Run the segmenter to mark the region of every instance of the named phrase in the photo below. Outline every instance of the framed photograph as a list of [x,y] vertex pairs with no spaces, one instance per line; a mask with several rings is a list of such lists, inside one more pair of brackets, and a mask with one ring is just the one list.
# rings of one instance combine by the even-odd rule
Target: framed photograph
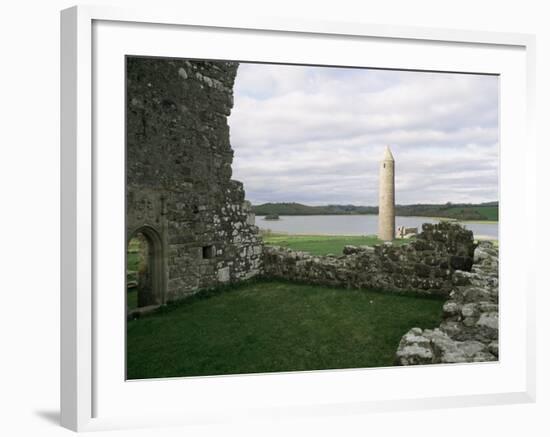
[[507,403],[534,401],[534,273],[524,250],[535,241],[535,146],[532,138],[534,38],[529,35],[352,24],[266,20],[218,21],[193,15],[79,6],[62,11],[62,321],[61,417],[63,426],[76,430],[214,423],[238,420]]

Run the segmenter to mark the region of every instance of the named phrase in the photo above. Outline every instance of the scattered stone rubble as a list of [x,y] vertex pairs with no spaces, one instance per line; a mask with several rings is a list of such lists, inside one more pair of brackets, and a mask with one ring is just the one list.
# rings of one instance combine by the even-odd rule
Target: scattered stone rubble
[[498,335],[499,330],[498,287],[498,250],[491,242],[481,241],[474,251],[474,263],[470,272],[464,271],[455,271],[453,278],[454,288],[443,307],[443,321],[438,328],[423,330],[417,327],[413,328],[402,337],[396,355],[396,364],[403,365],[497,361],[499,356]]

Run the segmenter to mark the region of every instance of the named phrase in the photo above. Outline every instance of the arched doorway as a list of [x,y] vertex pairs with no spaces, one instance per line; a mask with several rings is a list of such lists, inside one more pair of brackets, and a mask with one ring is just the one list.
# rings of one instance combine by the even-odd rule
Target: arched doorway
[[163,301],[163,288],[164,278],[162,241],[157,231],[147,225],[138,229],[130,235],[127,246],[127,310],[131,312],[140,308],[160,305]]

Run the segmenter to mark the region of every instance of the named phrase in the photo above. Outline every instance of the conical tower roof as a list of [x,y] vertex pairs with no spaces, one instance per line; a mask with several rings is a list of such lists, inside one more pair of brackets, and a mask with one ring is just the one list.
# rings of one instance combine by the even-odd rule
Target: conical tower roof
[[394,161],[394,158],[392,154],[389,146],[386,146],[385,149],[384,153],[384,157],[383,160],[386,161]]

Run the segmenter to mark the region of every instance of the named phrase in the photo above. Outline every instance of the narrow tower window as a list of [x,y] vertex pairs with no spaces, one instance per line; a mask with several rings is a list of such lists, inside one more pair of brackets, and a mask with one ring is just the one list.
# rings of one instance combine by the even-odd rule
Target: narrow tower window
[[210,259],[214,257],[214,246],[210,245],[208,246],[203,246],[202,249],[202,258],[205,259]]

